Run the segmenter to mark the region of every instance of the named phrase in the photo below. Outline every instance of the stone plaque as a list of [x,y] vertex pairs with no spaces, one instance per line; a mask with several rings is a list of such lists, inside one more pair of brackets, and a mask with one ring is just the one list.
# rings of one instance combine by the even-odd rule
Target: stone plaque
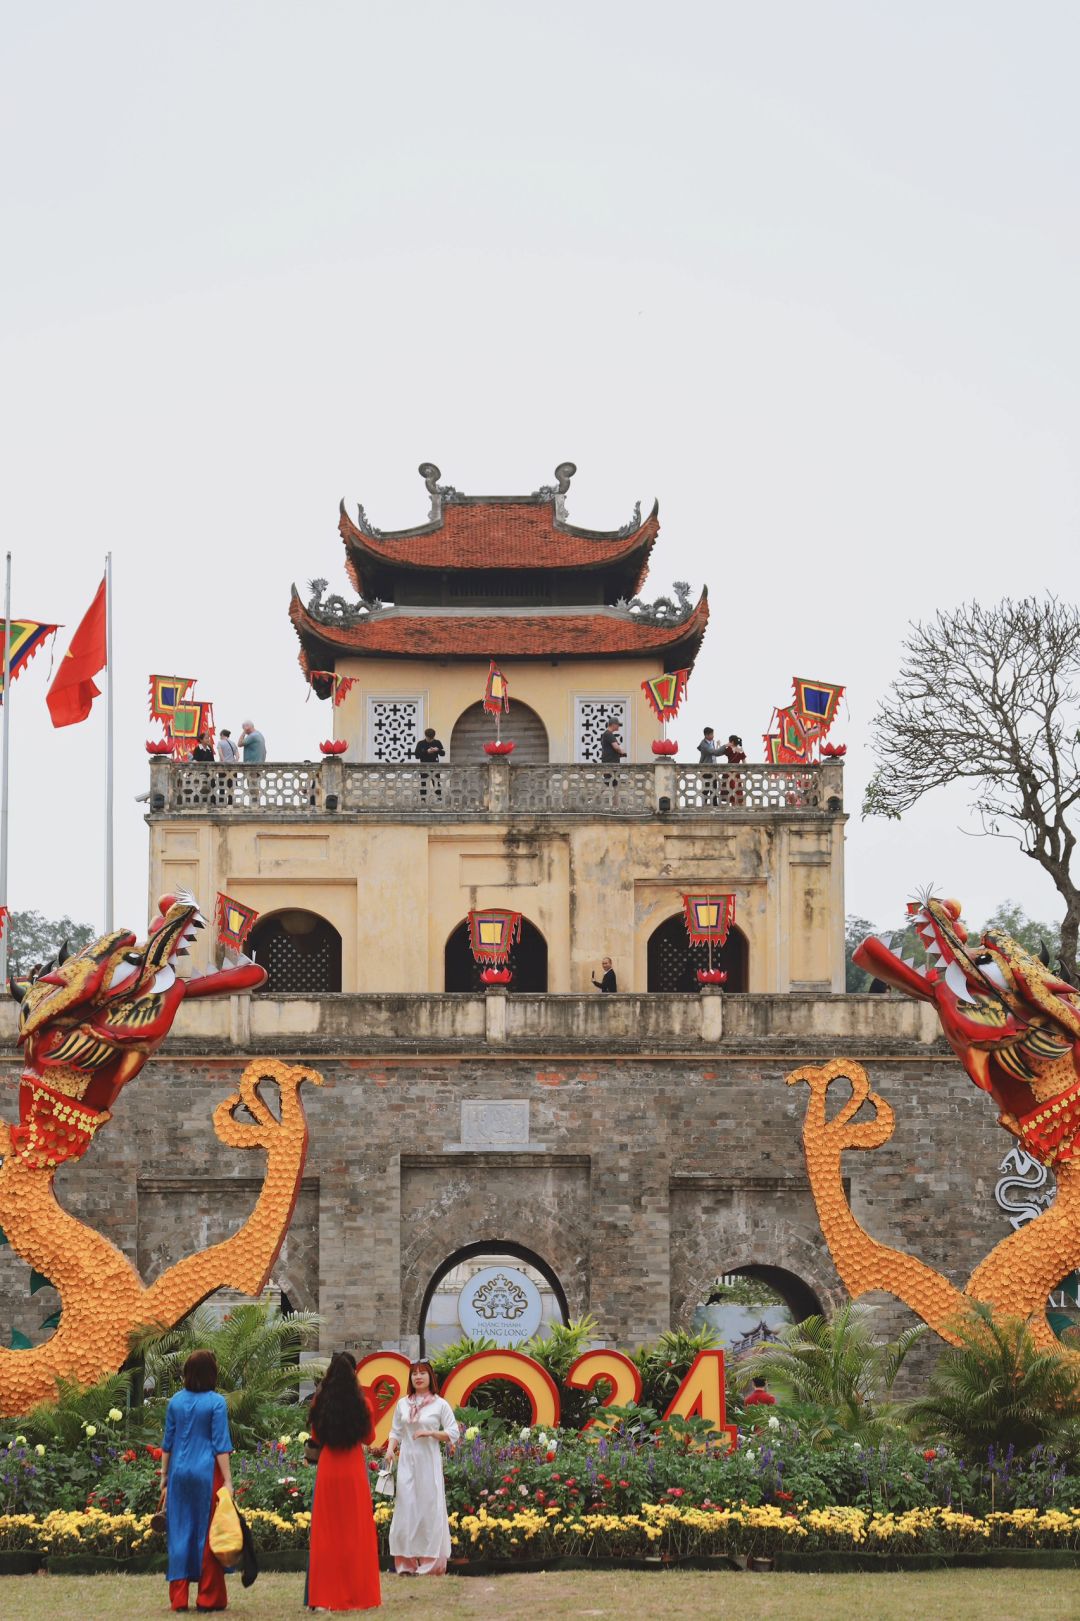
[[461,1104],[461,1147],[470,1150],[518,1150],[529,1145],[530,1121],[529,1117],[530,1105],[528,1100],[463,1100]]

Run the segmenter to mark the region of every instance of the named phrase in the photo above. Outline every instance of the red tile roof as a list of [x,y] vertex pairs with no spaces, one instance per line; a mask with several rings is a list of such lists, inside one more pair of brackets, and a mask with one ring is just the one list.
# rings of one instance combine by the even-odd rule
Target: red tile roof
[[365,565],[413,570],[515,569],[597,569],[636,564],[631,593],[640,589],[659,527],[658,507],[629,534],[592,532],[556,522],[554,501],[470,499],[444,504],[439,522],[411,531],[375,537],[358,527],[342,508],[339,526],[358,591]]
[[336,656],[426,659],[602,658],[663,656],[666,670],[692,665],[710,617],[705,589],[688,618],[674,626],[657,625],[610,610],[584,608],[575,613],[419,613],[402,608],[374,612],[352,625],[325,624],[311,615],[294,593],[289,613],[301,642],[300,664],[304,670],[333,667]]

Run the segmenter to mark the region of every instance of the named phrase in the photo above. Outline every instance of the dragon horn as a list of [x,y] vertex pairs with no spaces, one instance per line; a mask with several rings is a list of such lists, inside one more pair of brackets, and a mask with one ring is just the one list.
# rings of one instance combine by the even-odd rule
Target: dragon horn
[[57,955],[57,966],[62,966],[66,961],[70,954],[69,945],[69,941],[66,937],[61,945]]
[[1038,953],[1038,958],[1044,967],[1049,968],[1051,959],[1048,947],[1045,939],[1040,939],[1040,945]]
[[21,1003],[26,993],[25,988],[21,986],[10,976],[8,982],[9,991],[11,995],[17,1003]]

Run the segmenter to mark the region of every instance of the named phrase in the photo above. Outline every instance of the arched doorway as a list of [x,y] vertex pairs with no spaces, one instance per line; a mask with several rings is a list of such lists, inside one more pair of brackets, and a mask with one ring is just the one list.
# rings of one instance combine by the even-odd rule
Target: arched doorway
[[[707,945],[693,946],[688,943],[684,915],[680,912],[662,922],[650,935],[647,946],[647,987],[649,991],[682,992],[699,990],[696,972],[709,966],[709,954]],[[732,926],[724,946],[712,948],[712,967],[726,971],[728,977],[724,988],[729,992],[745,992],[748,988],[748,941],[738,926]]]
[[341,992],[341,937],[332,924],[315,913],[295,907],[261,917],[250,934],[248,952],[268,973],[268,980],[262,991],[269,994]]
[[694,1308],[691,1323],[693,1333],[709,1329],[720,1346],[734,1356],[744,1355],[757,1345],[778,1338],[784,1327],[813,1315],[822,1315],[822,1306],[813,1289],[794,1273],[779,1267],[749,1264],[732,1269],[717,1276],[701,1301]]
[[[514,975],[509,989],[519,992],[547,992],[547,945],[543,935],[527,918],[522,918],[520,938],[510,951],[508,965]],[[446,943],[444,957],[444,988],[446,992],[478,993],[486,989],[480,977],[481,966],[475,962],[470,948],[468,922],[463,920],[450,935]]]
[[[501,718],[503,735],[515,743],[511,758],[513,763],[532,765],[549,763],[549,747],[546,729],[539,715],[527,705],[513,700],[509,714]],[[485,711],[481,702],[477,702],[462,712],[455,723],[451,734],[448,758],[450,764],[474,763],[487,760],[482,745],[495,739],[494,717]]]
[[420,1356],[430,1355],[466,1335],[496,1339],[498,1346],[513,1349],[536,1333],[543,1334],[552,1323],[566,1324],[569,1320],[566,1296],[556,1274],[538,1254],[515,1242],[479,1241],[456,1250],[435,1271],[424,1294],[419,1321]]

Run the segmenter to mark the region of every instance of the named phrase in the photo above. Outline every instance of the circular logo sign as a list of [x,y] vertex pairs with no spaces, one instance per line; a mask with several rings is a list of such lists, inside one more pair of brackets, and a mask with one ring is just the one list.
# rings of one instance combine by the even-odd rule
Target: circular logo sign
[[534,1283],[521,1271],[508,1267],[490,1267],[476,1273],[461,1290],[458,1299],[458,1319],[465,1332],[472,1337],[484,1337],[495,1340],[502,1347],[513,1348],[530,1339],[540,1326],[542,1315],[541,1296]]

